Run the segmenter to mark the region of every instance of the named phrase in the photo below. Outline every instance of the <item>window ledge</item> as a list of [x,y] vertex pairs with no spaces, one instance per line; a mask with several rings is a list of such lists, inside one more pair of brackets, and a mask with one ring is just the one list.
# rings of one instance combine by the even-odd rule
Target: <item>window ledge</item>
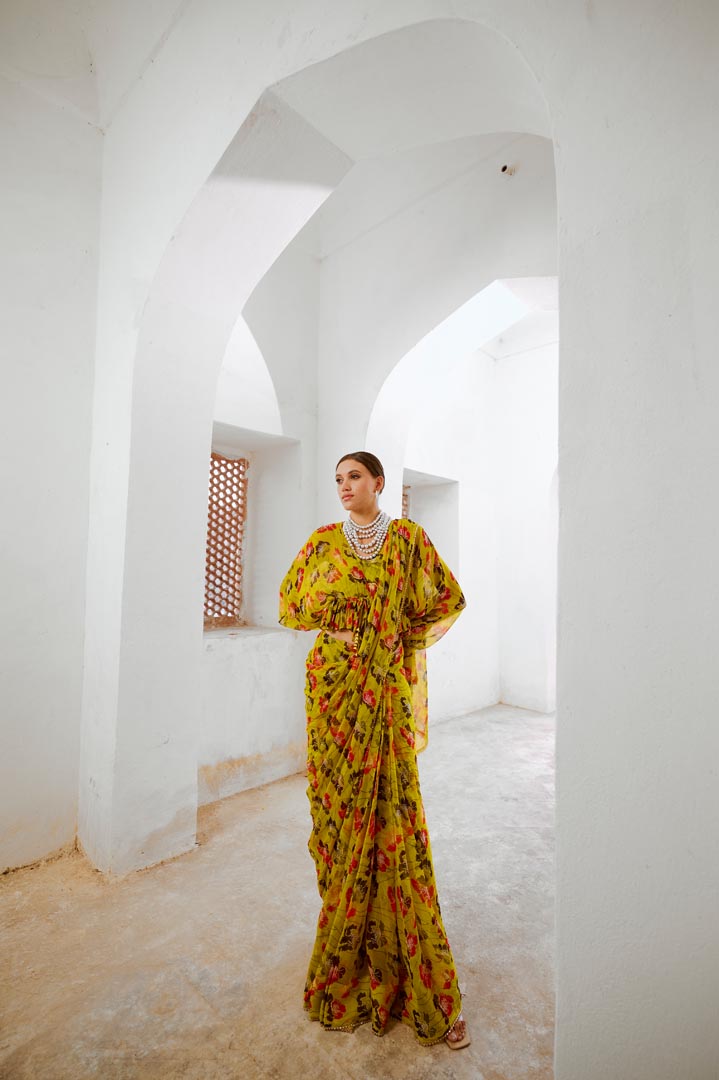
[[285,632],[283,627],[264,626],[254,625],[243,625],[239,626],[224,627],[213,629],[203,629],[203,637],[206,642],[219,639],[271,635],[280,634]]

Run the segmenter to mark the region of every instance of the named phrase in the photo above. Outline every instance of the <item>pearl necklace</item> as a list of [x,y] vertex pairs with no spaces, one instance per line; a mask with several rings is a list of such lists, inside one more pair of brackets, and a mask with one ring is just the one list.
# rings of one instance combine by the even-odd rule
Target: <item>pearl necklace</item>
[[343,524],[343,529],[345,536],[353,549],[360,558],[370,559],[376,556],[383,546],[391,519],[390,515],[381,509],[376,518],[369,525],[360,526],[349,517]]

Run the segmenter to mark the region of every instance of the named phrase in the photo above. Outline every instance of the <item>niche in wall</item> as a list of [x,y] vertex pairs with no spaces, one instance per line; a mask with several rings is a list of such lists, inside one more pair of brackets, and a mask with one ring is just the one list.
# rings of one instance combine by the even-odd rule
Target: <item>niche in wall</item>
[[291,515],[300,513],[301,475],[300,441],[280,435],[274,435],[216,421],[213,425],[212,449],[226,457],[244,457],[249,461],[247,484],[247,514],[244,543],[242,619],[247,627],[277,627],[277,585],[286,571],[286,545],[282,544],[284,523]]
[[408,488],[408,511],[410,519],[422,525],[435,546],[455,574],[459,575],[459,484],[456,480],[404,467],[403,472],[403,487]]

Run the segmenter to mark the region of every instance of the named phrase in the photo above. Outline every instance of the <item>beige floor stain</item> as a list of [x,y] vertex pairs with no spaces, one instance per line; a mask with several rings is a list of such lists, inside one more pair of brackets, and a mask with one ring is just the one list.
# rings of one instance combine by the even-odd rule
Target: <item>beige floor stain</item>
[[554,718],[503,705],[437,725],[419,764],[443,915],[458,966],[473,1045],[457,1053],[444,1046],[418,1047],[408,1029],[397,1024],[380,1040],[366,1026],[353,1034],[324,1032],[302,1013],[302,989],[319,906],[313,867],[306,845],[310,825],[303,776],[292,777],[202,808],[198,818],[198,848],[175,859],[111,882],[92,869],[79,850],[0,878],[0,915],[3,945],[0,978],[0,1077],[4,1080],[100,1080],[266,1078],[461,1080],[551,1080],[554,1030]]

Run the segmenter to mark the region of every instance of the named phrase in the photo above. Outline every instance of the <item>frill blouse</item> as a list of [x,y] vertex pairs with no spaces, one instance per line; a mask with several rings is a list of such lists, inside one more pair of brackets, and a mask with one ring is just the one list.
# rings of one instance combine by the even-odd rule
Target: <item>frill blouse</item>
[[[425,650],[441,638],[467,604],[459,585],[422,527],[405,519],[392,520],[382,550],[372,561],[359,558],[346,539],[340,522],[326,525],[314,531],[296,557],[281,586],[279,622],[295,630],[360,631],[366,655],[382,656],[385,671],[395,659],[400,663],[412,686],[419,751],[426,745],[427,712]],[[395,650],[400,639],[402,650]]]

